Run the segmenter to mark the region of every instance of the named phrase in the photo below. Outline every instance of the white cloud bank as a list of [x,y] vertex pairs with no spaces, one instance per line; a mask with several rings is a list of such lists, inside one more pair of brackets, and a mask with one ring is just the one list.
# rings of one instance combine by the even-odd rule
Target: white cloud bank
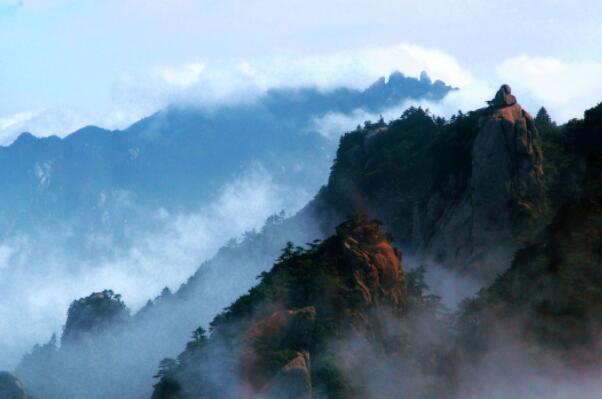
[[587,60],[577,61],[564,61],[556,58],[542,57],[531,57],[524,54],[504,61],[499,67],[497,71],[499,77],[513,86],[515,92],[527,101],[535,106],[545,105],[553,118],[560,122],[564,122],[569,119],[582,116],[584,111],[602,102],[602,61]]
[[455,86],[463,87],[472,82],[473,78],[453,57],[438,50],[407,44],[400,44],[386,47],[367,47],[344,51],[315,54],[299,54],[251,59],[233,59],[213,62],[198,60],[172,65],[157,65],[147,70],[121,73],[115,79],[111,92],[111,104],[107,110],[92,110],[69,108],[47,108],[26,111],[0,118],[0,145],[8,145],[24,130],[39,136],[57,135],[64,136],[83,126],[92,124],[111,129],[123,128],[143,117],[170,104],[183,103],[207,106],[244,101],[251,101],[271,88],[311,86],[326,90],[342,86],[359,89],[364,89],[379,78],[397,70],[409,76],[418,76],[425,69],[433,79],[440,79]]
[[481,82],[473,82],[456,91],[452,91],[441,100],[436,102],[432,101],[411,99],[403,102],[380,113],[369,112],[364,109],[357,109],[348,114],[333,112],[328,113],[321,117],[316,118],[313,122],[312,129],[333,140],[337,140],[344,133],[355,129],[357,125],[362,125],[366,121],[376,122],[382,116],[386,122],[399,118],[408,107],[421,107],[429,110],[432,114],[448,118],[455,114],[460,110],[464,112],[481,108],[485,106],[485,101],[491,98],[496,89]]
[[[124,128],[139,119],[170,104],[182,103],[206,106],[253,100],[271,88],[311,86],[326,90],[342,86],[363,89],[380,77],[398,70],[409,76],[417,76],[425,69],[433,79],[439,79],[462,90],[449,94],[441,103],[410,102],[402,104],[386,113],[386,117],[395,118],[409,105],[419,105],[430,108],[434,113],[447,116],[459,110],[466,111],[481,107],[502,83],[509,83],[525,108],[534,113],[541,105],[546,106],[554,119],[561,123],[575,117],[580,117],[585,109],[595,105],[602,100],[602,62],[591,60],[567,62],[554,58],[519,56],[503,60],[491,76],[477,78],[455,58],[439,50],[408,44],[400,44],[386,47],[368,47],[322,54],[301,54],[253,59],[232,59],[220,62],[196,60],[177,65],[158,65],[147,70],[123,73],[116,77],[111,92],[112,103],[109,109],[101,111],[61,108],[29,110],[0,118],[0,145],[8,145],[24,130],[39,136],[57,135],[64,136],[85,125],[93,124],[112,129]],[[360,109],[350,115],[328,115],[322,121],[325,134],[335,137],[364,120],[375,118]]]
[[[555,58],[533,57],[523,55],[504,60],[490,78],[482,79],[473,78],[464,80],[465,84],[460,86],[460,90],[451,92],[441,101],[409,100],[385,111],[381,114],[387,121],[397,118],[410,106],[418,106],[429,109],[435,115],[449,117],[459,111],[468,112],[485,106],[485,101],[491,99],[502,83],[510,84],[521,105],[528,111],[535,114],[541,106],[546,107],[552,118],[559,123],[564,123],[573,118],[581,118],[584,111],[602,102],[602,62],[590,60],[567,62]],[[349,114],[330,113],[315,120],[313,128],[329,138],[337,139],[343,133],[352,129],[367,120],[376,121],[381,115],[358,109]],[[457,76],[470,77],[469,71]]]
[[251,100],[270,89],[278,87],[316,87],[325,91],[343,86],[358,89],[364,89],[379,78],[397,70],[409,76],[419,76],[425,69],[433,79],[440,79],[452,85],[461,87],[473,81],[472,76],[460,66],[454,58],[440,51],[407,44],[386,47],[370,47],[324,54],[302,54],[263,58],[230,60],[225,62],[212,62],[195,61],[179,65],[165,65],[156,67],[147,72],[122,74],[114,85],[114,94],[117,99],[127,98],[128,103],[135,101],[147,102],[152,101],[155,108],[178,102],[207,105]]
[[[19,358],[36,343],[45,342],[53,332],[60,333],[70,301],[109,288],[121,294],[130,308],[136,309],[155,296],[166,286],[175,289],[193,274],[202,261],[210,257],[230,239],[252,229],[261,227],[268,216],[283,209],[289,212],[295,211],[307,202],[311,193],[275,184],[268,172],[259,166],[251,169],[237,180],[225,186],[216,200],[201,207],[195,214],[171,214],[160,208],[151,216],[161,227],[151,232],[131,226],[130,238],[135,245],[115,253],[99,255],[84,259],[72,254],[66,242],[70,239],[70,226],[37,235],[16,237],[0,242],[0,340],[0,370],[14,367]],[[113,238],[93,236],[86,239],[106,242],[110,248]]]

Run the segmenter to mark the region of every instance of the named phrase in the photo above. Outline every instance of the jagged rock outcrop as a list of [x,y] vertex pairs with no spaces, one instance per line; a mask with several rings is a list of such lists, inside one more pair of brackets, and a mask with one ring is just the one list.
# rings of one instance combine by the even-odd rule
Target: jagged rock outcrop
[[307,345],[312,333],[316,316],[316,309],[312,306],[296,310],[290,310],[278,311],[266,318],[261,320],[251,327],[247,333],[247,338],[254,341],[264,341],[276,346],[282,345],[283,340],[288,337],[304,343]]
[[10,373],[6,372],[0,372],[0,399],[28,399],[25,388],[21,381],[16,377]]
[[312,391],[309,354],[305,352],[302,353],[297,353],[297,356],[286,365],[282,369],[263,391],[262,398],[265,399],[312,399]]
[[68,310],[68,315],[61,340],[62,345],[67,344],[74,343],[88,336],[92,336],[117,325],[123,322],[129,318],[129,311],[119,295],[110,290],[106,290],[91,294],[90,296],[73,301]]
[[[179,356],[179,363],[168,372],[164,372],[153,397],[159,399],[207,397],[257,399],[307,399],[312,397],[312,392],[319,392],[320,397],[341,398],[354,382],[343,383],[345,368],[354,358],[346,348],[339,353],[334,348],[345,346],[348,339],[368,343],[368,337],[375,338],[377,346],[381,344],[378,340],[391,335],[398,339],[400,334],[390,334],[391,322],[405,313],[408,296],[406,277],[401,264],[401,255],[391,244],[388,235],[382,231],[379,222],[358,216],[338,226],[336,234],[321,242],[312,243],[307,249],[287,245],[278,261],[270,271],[261,275],[261,282],[233,304],[212,322],[212,334],[201,352],[188,351]],[[208,370],[218,364],[224,371],[215,376]],[[230,381],[224,389],[223,380]]]
[[337,228],[337,232],[342,241],[344,256],[351,269],[356,287],[361,293],[362,297],[367,304],[377,304],[382,301],[387,301],[398,307],[402,307],[404,300],[407,295],[405,275],[401,265],[401,253],[392,246],[380,229],[379,224],[374,221],[365,221],[358,223],[355,219],[342,224]]
[[428,264],[438,264],[489,282],[510,265],[511,256],[524,239],[532,237],[546,220],[546,197],[544,191],[542,141],[532,117],[521,107],[508,85],[503,85],[487,107],[466,114],[460,113],[449,120],[439,118],[420,108],[409,108],[400,118],[389,123],[369,123],[343,136],[328,184],[305,211],[320,220],[326,232],[351,215],[360,213],[372,215],[383,221],[395,238],[396,244],[412,257],[417,257]]
[[545,208],[543,184],[543,158],[540,138],[531,116],[520,106],[508,85],[503,85],[487,108],[478,111],[479,129],[472,144],[470,179],[462,199],[456,204],[450,203],[437,223],[436,232],[422,251],[443,262],[449,261],[461,270],[489,279],[509,266],[512,254],[526,234],[530,231]]
[[532,345],[544,345],[548,348],[552,347],[563,352],[574,361],[599,362],[602,351],[600,345],[602,326],[602,104],[586,113],[585,121],[576,123],[576,133],[577,151],[587,166],[587,170],[579,198],[565,203],[556,214],[551,223],[536,239],[516,253],[511,268],[468,306],[467,319],[473,321],[466,326],[470,333],[478,332],[482,335],[493,335],[491,330],[503,325],[520,326],[518,330]]
[[[282,384],[288,380],[294,380],[302,376],[306,384],[311,388],[311,381],[309,375],[309,354],[304,354],[303,367],[300,366],[299,355],[280,370],[279,376],[273,378],[265,371],[271,359],[256,348],[269,348],[273,350],[284,350],[294,342],[300,348],[310,348],[315,325],[316,311],[315,307],[311,306],[305,308],[294,310],[278,311],[254,324],[246,333],[244,339],[246,343],[238,366],[244,391],[249,395],[249,392],[262,396],[280,398],[273,392],[286,388]],[[299,374],[300,369],[305,369],[306,373]],[[272,382],[276,378],[279,382]]]

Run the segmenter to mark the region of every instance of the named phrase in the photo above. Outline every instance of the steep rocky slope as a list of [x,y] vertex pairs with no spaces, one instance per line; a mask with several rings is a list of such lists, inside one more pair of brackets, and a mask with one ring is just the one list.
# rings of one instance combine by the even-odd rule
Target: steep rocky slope
[[[339,88],[320,90],[314,87],[274,89],[255,99],[212,107],[172,106],[138,122],[124,130],[110,131],[96,127],[85,127],[63,138],[53,137],[38,138],[25,132],[10,146],[0,146],[0,245],[6,265],[0,268],[0,307],[8,324],[17,323],[23,328],[1,330],[0,335],[0,367],[13,367],[40,332],[31,334],[25,325],[44,323],[47,337],[62,321],[65,306],[73,297],[88,294],[77,289],[79,281],[85,281],[90,290],[101,290],[108,287],[95,285],[99,274],[107,273],[115,279],[124,271],[122,282],[129,281],[126,296],[138,306],[144,298],[158,295],[163,284],[172,287],[184,281],[202,261],[211,256],[231,238],[237,238],[274,212],[297,210],[326,180],[339,133],[326,137],[322,132],[324,116],[333,114],[354,120],[358,108],[367,113],[380,113],[409,99],[439,100],[452,89],[446,84],[395,73],[362,90]],[[46,310],[38,310],[39,292],[47,290],[52,301],[44,301]],[[251,282],[216,308],[220,309],[249,287],[255,275],[251,273]],[[159,277],[164,268],[174,268],[170,280]],[[197,245],[195,236],[208,237]],[[285,239],[276,246],[274,254],[283,246]],[[273,257],[262,264],[269,265]]]
[[[561,207],[548,227],[531,242],[516,253],[511,268],[475,298],[467,301],[456,315],[446,316],[437,299],[424,294],[424,282],[418,270],[406,275],[401,267],[399,252],[392,247],[375,223],[358,218],[339,226],[336,235],[307,250],[288,248],[270,272],[263,274],[261,283],[214,320],[209,338],[201,331],[177,360],[164,360],[153,398],[231,397],[252,398],[397,398],[401,396],[410,398],[555,397],[595,397],[600,387],[590,379],[600,371],[602,300],[602,123],[602,105],[587,112],[584,120],[571,122],[567,128],[573,138],[575,157],[586,165],[578,196]],[[527,197],[542,201],[537,168],[527,164],[536,190],[530,191],[527,186],[510,192],[523,195],[516,206],[523,206]]]
[[597,362],[600,357],[600,343],[602,328],[602,207],[602,105],[586,112],[584,120],[572,122],[576,135],[576,144],[579,158],[583,159],[587,167],[579,197],[563,205],[555,216],[551,224],[531,243],[516,253],[511,268],[490,287],[483,291],[477,299],[468,303],[466,317],[468,321],[475,323],[473,331],[481,335],[486,335],[491,318],[520,325],[520,331],[529,341],[555,348],[572,358]]
[[259,284],[235,302],[211,323],[210,338],[197,334],[177,360],[164,359],[153,398],[305,398],[318,397],[341,398],[372,398],[366,383],[370,373],[363,369],[378,353],[407,361],[406,380],[421,367],[430,368],[429,362],[419,358],[411,367],[408,359],[416,355],[411,342],[421,327],[417,324],[403,324],[403,320],[425,314],[434,315],[434,303],[424,298],[413,277],[407,277],[401,264],[401,254],[391,244],[377,222],[359,217],[339,225],[335,235],[306,249],[287,247],[271,271],[263,274]]
[[517,102],[505,84],[486,108],[458,115],[448,122],[432,116],[420,109],[410,109],[399,119],[388,124],[380,123],[349,133],[342,139],[328,184],[316,198],[310,209],[323,224],[325,231],[346,215],[360,212],[376,215],[390,227],[400,246],[413,255],[489,281],[509,266],[512,252],[545,220],[546,200],[544,192],[542,142],[532,117]]
[[[418,259],[440,262],[454,270],[490,281],[509,264],[512,251],[534,235],[562,203],[576,197],[584,173],[582,125],[592,125],[591,117],[559,127],[540,115],[533,122],[504,86],[489,107],[466,114],[460,114],[447,121],[433,116],[421,109],[410,108],[396,121],[370,123],[342,137],[328,183],[306,208],[292,218],[273,217],[261,231],[248,234],[243,240],[224,247],[215,258],[206,263],[174,294],[167,290],[134,316],[126,329],[119,328],[102,334],[100,345],[114,384],[99,384],[110,393],[126,392],[132,397],[150,387],[150,376],[161,358],[170,357],[181,350],[190,332],[200,325],[206,326],[215,314],[253,286],[256,276],[265,271],[288,241],[302,243],[330,235],[336,226],[351,214],[366,213],[378,216],[394,235],[396,244]],[[308,366],[313,388],[328,391],[328,395],[352,395],[347,380],[372,391],[371,379],[380,382],[379,373],[402,380],[415,397],[420,397],[448,382],[449,370],[438,370],[447,351],[438,349],[451,340],[447,328],[432,320],[441,316],[436,299],[423,294],[423,282],[408,287],[409,296],[395,289],[396,267],[384,268],[382,276],[367,267],[353,272],[354,300],[380,308],[380,297],[397,298],[397,303],[415,303],[418,309],[430,309],[426,314],[409,312],[385,319],[386,334],[373,340],[359,339],[337,341],[336,353],[345,353],[355,344],[369,349],[361,356],[336,360],[346,378],[326,367],[316,378],[316,357],[306,344],[285,349],[269,349],[270,357],[265,359],[250,352],[248,362],[266,362],[265,373],[249,382],[253,392],[265,390],[278,374],[286,382],[291,374],[305,376]],[[182,359],[164,361],[159,375],[163,377],[155,395],[175,395],[172,377],[182,378],[194,393],[206,388],[215,390],[217,385],[238,386],[241,377],[233,372],[236,352],[225,353],[215,341],[235,345],[215,329],[209,340],[214,340],[209,355],[202,350],[208,338],[202,330],[197,330]],[[316,324],[320,325],[319,307],[313,299],[340,287],[340,281],[311,274],[300,285],[294,300],[285,295],[274,308],[265,311],[262,318],[286,319],[285,314],[312,314],[312,305],[316,312]],[[374,252],[384,265],[394,264],[392,253],[378,246],[357,249],[350,240],[345,263],[362,265],[371,259],[364,254]],[[309,260],[303,257],[304,251],[289,248],[286,255],[318,264],[330,262],[331,257],[311,246]],[[395,354],[398,346],[411,351],[406,364],[403,356],[391,358],[404,367],[382,367],[391,361],[380,348],[375,351],[371,343],[384,344]],[[234,317],[234,336],[260,320]],[[96,384],[99,373],[93,372],[78,379]],[[427,373],[412,381],[413,372],[402,374],[417,367]],[[96,355],[85,346],[81,365]],[[398,388],[389,385],[387,397],[398,397]],[[375,375],[363,372],[361,361],[371,365]],[[193,369],[207,378],[195,379],[186,374]],[[367,317],[360,311],[358,320],[344,322],[356,325]],[[282,290],[279,280],[270,285],[270,290]],[[350,330],[338,322],[330,325],[337,330]],[[123,348],[136,348],[136,356],[127,355]],[[342,242],[340,237],[324,243]],[[248,296],[235,303],[245,304]],[[216,325],[226,316],[216,318]],[[398,340],[400,336],[412,345]]]

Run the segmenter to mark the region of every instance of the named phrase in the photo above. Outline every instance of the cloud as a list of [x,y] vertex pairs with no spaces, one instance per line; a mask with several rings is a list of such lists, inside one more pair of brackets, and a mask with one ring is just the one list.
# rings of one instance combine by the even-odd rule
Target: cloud
[[170,66],[158,67],[156,70],[158,77],[163,80],[166,84],[171,85],[185,89],[185,88],[189,87],[197,82],[201,74],[205,68],[205,64],[196,62],[190,62],[178,68],[168,67]]
[[527,102],[536,112],[536,107],[545,106],[553,118],[559,122],[564,122],[571,118],[582,117],[584,110],[593,107],[602,101],[602,62],[592,60],[566,61],[557,58],[545,57],[534,57],[526,55],[522,55],[505,60],[497,69],[498,76],[504,81],[512,85],[515,92],[524,106]]
[[120,82],[126,91],[135,88],[146,90],[148,96],[153,89],[159,91],[159,96],[171,88],[182,90],[177,93],[170,92],[165,102],[177,100],[203,102],[235,100],[241,92],[260,94],[274,87],[296,87],[311,86],[326,90],[342,86],[359,89],[363,89],[379,78],[397,70],[411,76],[419,76],[425,69],[432,77],[461,88],[473,81],[471,74],[461,67],[453,57],[438,50],[407,44],[399,44],[387,47],[368,47],[322,54],[297,54],[251,59],[232,59],[221,62],[188,62],[179,66],[162,66],[153,69],[155,73],[147,74],[129,75]]
[[328,138],[336,141],[344,133],[355,129],[357,125],[362,125],[366,121],[375,122],[382,116],[386,122],[399,118],[408,107],[421,107],[428,110],[434,115],[448,118],[459,111],[468,112],[485,106],[485,101],[490,99],[495,91],[491,86],[477,81],[473,81],[465,86],[460,90],[450,92],[441,101],[432,101],[416,99],[411,99],[377,113],[360,108],[347,113],[330,112],[323,116],[315,118],[312,123],[311,129],[318,132]]
[[409,76],[418,76],[425,70],[434,78],[459,87],[470,85],[475,80],[454,58],[440,51],[407,44],[399,44],[387,47],[368,47],[325,54],[299,54],[251,59],[232,59],[220,62],[195,61],[177,65],[165,65],[153,68],[149,71],[122,74],[116,81],[113,88],[113,96],[118,103],[135,104],[146,109],[158,109],[174,103],[181,103],[206,106],[252,101],[265,92],[273,88],[315,87],[322,90],[331,90],[341,86],[363,90],[382,76],[387,76],[394,71],[400,71]]
[[[223,187],[214,201],[200,207],[198,211],[190,214],[172,214],[161,208],[148,213],[158,227],[151,230],[131,225],[127,235],[134,245],[114,252],[88,251],[97,255],[82,257],[74,254],[67,242],[73,240],[74,226],[66,226],[25,236],[9,238],[0,243],[0,331],[0,369],[14,366],[19,357],[34,344],[46,341],[53,332],[60,332],[69,303],[94,291],[110,288],[123,295],[125,301],[134,311],[156,295],[166,286],[175,289],[193,274],[202,261],[209,258],[230,239],[252,229],[261,227],[268,216],[283,209],[291,213],[304,205],[311,195],[307,192],[277,185],[266,170],[257,164],[233,182]],[[91,236],[80,238],[100,248],[114,248],[115,236],[96,233]]]
[[366,47],[339,52],[305,54],[301,53],[251,59],[241,58],[208,61],[194,60],[178,64],[163,64],[144,69],[119,73],[116,77],[111,88],[110,103],[106,108],[60,107],[40,108],[12,114],[0,119],[0,144],[9,145],[22,131],[28,131],[38,136],[56,135],[62,137],[84,126],[93,124],[110,129],[121,129],[141,118],[169,105],[181,103],[203,106],[211,106],[252,101],[270,89],[280,87],[316,87],[323,90],[329,90],[343,86],[363,90],[377,79],[398,70],[409,76],[418,76],[424,69],[434,78],[459,87],[469,85],[475,80],[453,57],[438,50],[407,44],[399,44],[386,47]]
[[107,111],[91,111],[75,108],[66,107],[44,108],[22,112],[0,118],[0,145],[10,145],[22,132],[28,132],[40,137],[56,136],[63,137],[83,127],[90,125],[96,125],[110,130],[124,128],[155,111],[155,108],[143,102],[137,105],[133,104],[129,107],[127,103],[120,107]]

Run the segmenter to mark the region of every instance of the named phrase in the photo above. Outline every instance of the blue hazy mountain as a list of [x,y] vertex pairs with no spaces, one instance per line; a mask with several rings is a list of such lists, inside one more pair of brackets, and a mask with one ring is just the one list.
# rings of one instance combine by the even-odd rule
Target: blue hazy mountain
[[[111,131],[90,125],[63,138],[55,137],[38,138],[25,132],[10,146],[0,147],[0,310],[5,322],[0,328],[0,368],[12,368],[25,351],[62,327],[65,307],[71,299],[99,289],[112,288],[123,294],[133,308],[156,296],[165,285],[176,288],[231,238],[239,237],[246,231],[260,226],[269,215],[284,210],[290,213],[301,207],[326,182],[339,137],[321,135],[318,122],[331,113],[339,115],[369,115],[374,118],[409,99],[439,100],[452,89],[439,81],[433,83],[425,74],[419,80],[395,73],[362,90],[343,88],[325,91],[314,88],[272,89],[254,101],[210,107],[171,106],[137,122],[124,130]],[[249,276],[243,275],[235,282],[224,280],[224,285],[232,287],[214,300],[207,314],[212,315],[254,281],[256,265],[272,257],[272,246],[279,250],[283,232],[278,230],[277,244],[269,243],[269,248],[255,246],[256,256],[249,256]],[[187,338],[187,329],[183,328],[184,336],[165,349],[172,354]],[[245,240],[243,245],[255,245],[253,241]]]
[[[210,199],[226,183],[254,164],[263,166],[277,182],[295,183],[313,193],[324,181],[337,141],[328,139],[316,131],[314,120],[328,113],[349,113],[359,108],[376,114],[409,99],[441,99],[451,88],[440,81],[433,82],[424,74],[418,79],[407,77],[397,71],[387,79],[381,78],[365,90],[342,88],[324,92],[314,88],[272,89],[252,103],[203,108],[172,106],[143,119],[124,130],[111,131],[93,126],[85,127],[63,138],[54,137],[38,138],[25,132],[10,146],[0,148],[0,235],[8,234],[45,223],[61,223],[74,220],[79,228],[92,229],[120,225],[124,219],[132,219],[138,209],[163,207],[171,211],[186,211]],[[136,204],[136,211],[126,204]]]

